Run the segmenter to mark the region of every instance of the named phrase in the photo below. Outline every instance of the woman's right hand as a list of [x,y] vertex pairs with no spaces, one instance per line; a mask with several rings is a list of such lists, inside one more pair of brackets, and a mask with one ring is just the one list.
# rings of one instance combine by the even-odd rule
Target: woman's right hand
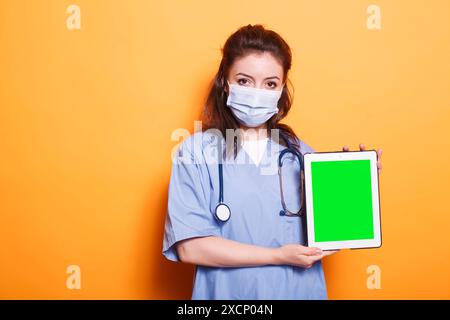
[[329,253],[325,254],[321,249],[312,247],[308,247],[297,244],[288,244],[283,246],[276,249],[277,261],[278,264],[284,264],[296,266],[305,268],[309,269],[317,261],[323,258],[324,256],[329,255]]

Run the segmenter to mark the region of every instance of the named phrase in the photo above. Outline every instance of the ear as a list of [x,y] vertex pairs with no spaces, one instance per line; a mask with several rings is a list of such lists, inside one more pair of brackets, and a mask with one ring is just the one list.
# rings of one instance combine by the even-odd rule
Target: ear
[[224,89],[225,92],[228,93],[228,83],[222,79],[222,85]]

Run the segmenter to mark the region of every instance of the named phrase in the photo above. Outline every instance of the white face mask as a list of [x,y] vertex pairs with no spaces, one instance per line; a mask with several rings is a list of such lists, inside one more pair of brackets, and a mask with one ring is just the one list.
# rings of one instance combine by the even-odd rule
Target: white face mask
[[260,89],[258,88],[248,87],[235,84],[231,84],[227,81],[230,89],[227,100],[227,105],[231,110],[236,118],[244,125],[250,127],[256,127],[261,125],[264,123],[279,111],[278,106],[278,102],[281,96],[283,89],[279,90]]

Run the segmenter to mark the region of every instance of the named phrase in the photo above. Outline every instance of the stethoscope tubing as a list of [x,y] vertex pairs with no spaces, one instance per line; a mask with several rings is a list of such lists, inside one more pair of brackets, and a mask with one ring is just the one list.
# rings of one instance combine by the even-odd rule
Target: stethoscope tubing
[[[280,215],[285,216],[301,216],[302,207],[299,211],[295,213],[288,210],[287,209],[284,199],[282,184],[282,177],[281,168],[283,164],[283,158],[285,154],[290,153],[297,157],[300,165],[300,174],[302,174],[304,167],[304,163],[302,155],[293,147],[288,138],[286,138],[283,134],[281,135],[287,146],[287,148],[281,151],[278,157],[278,172],[280,183],[280,191],[283,210],[280,211]],[[225,222],[229,220],[231,214],[231,210],[229,208],[224,202],[223,169],[223,165],[220,160],[218,165],[219,183],[219,200],[218,204],[215,209],[215,217],[220,221]],[[225,219],[221,219],[218,213],[219,208],[223,208],[224,205],[229,212]],[[302,196],[302,206],[303,204],[303,193]],[[303,178],[301,182],[303,182]]]

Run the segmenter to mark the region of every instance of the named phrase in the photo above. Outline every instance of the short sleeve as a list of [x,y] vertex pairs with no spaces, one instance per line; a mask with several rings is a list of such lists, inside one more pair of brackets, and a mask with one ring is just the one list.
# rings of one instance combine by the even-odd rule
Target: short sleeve
[[174,261],[179,261],[175,244],[182,240],[195,237],[210,236],[221,236],[220,226],[215,219],[213,214],[210,209],[209,200],[210,185],[205,161],[201,162],[199,158],[192,150],[193,139],[188,138],[180,144],[180,146],[175,155],[176,160],[172,161],[172,166],[168,194],[168,207],[165,221],[163,245],[163,255],[168,259]]

